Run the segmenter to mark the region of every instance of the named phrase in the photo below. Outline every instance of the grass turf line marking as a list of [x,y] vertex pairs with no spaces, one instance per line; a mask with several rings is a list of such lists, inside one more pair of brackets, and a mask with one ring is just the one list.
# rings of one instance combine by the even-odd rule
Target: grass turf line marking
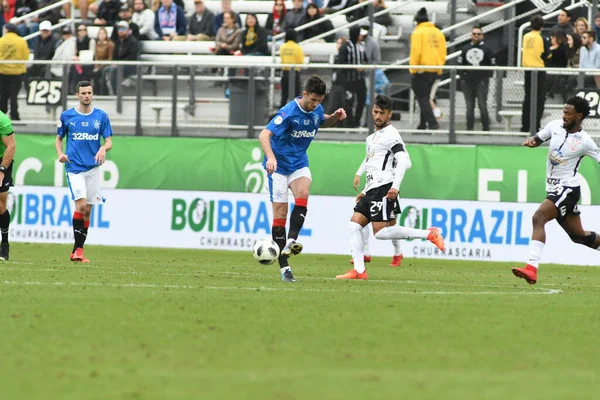
[[178,289],[188,289],[229,290],[264,291],[290,291],[313,292],[343,292],[366,293],[399,294],[436,295],[537,295],[559,294],[563,291],[555,289],[536,288],[532,291],[510,292],[499,292],[489,291],[473,292],[451,291],[404,291],[384,290],[380,291],[366,290],[343,290],[325,289],[295,288],[251,287],[234,287],[212,286],[169,285],[122,283],[118,284],[114,283],[87,282],[54,282],[26,281],[22,282],[5,280],[4,284],[8,285],[25,286],[84,286],[126,288]]

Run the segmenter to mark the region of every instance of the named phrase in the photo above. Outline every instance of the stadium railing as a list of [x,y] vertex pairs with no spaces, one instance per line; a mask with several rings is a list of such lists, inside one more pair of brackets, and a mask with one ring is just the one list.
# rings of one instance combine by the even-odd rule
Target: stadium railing
[[[109,95],[96,96],[95,104],[108,112],[120,134],[142,135],[255,137],[277,110],[277,106],[269,107],[267,99],[269,80],[267,69],[272,68],[279,70],[283,65],[276,63],[259,63],[260,59],[240,65],[245,60],[241,57],[211,56],[200,66],[196,60],[181,61],[97,62],[93,64],[114,65],[117,72],[116,93]],[[531,71],[535,81],[540,70],[511,67],[468,68],[457,66],[433,67],[421,66],[415,68],[440,68],[444,72],[439,79],[446,80],[464,70],[480,70],[491,71],[487,104],[491,123],[489,131],[483,131],[480,119],[480,110],[475,107],[475,130],[466,130],[466,101],[460,91],[461,81],[457,79],[449,87],[437,90],[436,105],[444,114],[439,118],[440,130],[418,130],[420,112],[409,83],[392,82],[392,88],[387,90],[395,102],[394,123],[406,140],[430,143],[518,143],[536,130],[533,124],[526,128],[527,132],[521,132],[524,92],[524,71]],[[22,121],[14,121],[22,132],[47,132],[55,124],[58,112],[78,104],[68,74],[77,62],[58,62],[34,61],[29,64],[63,65],[64,77],[50,79],[28,78],[19,100]],[[593,112],[586,124],[586,129],[597,137],[600,130],[598,107],[600,96],[600,89],[583,87],[585,76],[600,76],[600,70],[556,69],[544,69],[553,79],[546,79],[548,96],[538,100],[535,86],[531,88],[530,121],[535,121],[534,109],[540,100],[546,101],[542,124],[561,117],[560,110],[566,98],[581,93],[592,103]],[[364,112],[362,128],[348,127],[343,124],[318,133],[321,139],[336,140],[363,140],[373,129],[370,119],[370,112]],[[290,67],[300,67],[302,81],[315,72],[325,80],[330,90],[340,90],[339,86],[332,87],[331,78],[333,70],[354,69],[354,65],[335,65],[312,63]],[[151,67],[168,69],[171,78],[156,82],[158,90],[150,89],[142,71]],[[362,65],[368,74],[384,68],[390,73],[405,70],[410,66],[390,65]],[[128,76],[129,86],[123,78],[123,68],[128,64],[136,67],[135,80]],[[233,72],[217,79],[214,69],[228,67]],[[326,96],[324,106],[327,112],[332,112],[334,105],[330,97]],[[278,100],[280,85],[274,85]],[[352,87],[343,87],[342,92],[351,91]],[[349,104],[338,104],[344,107],[349,109]],[[374,98],[372,89],[369,97]]]

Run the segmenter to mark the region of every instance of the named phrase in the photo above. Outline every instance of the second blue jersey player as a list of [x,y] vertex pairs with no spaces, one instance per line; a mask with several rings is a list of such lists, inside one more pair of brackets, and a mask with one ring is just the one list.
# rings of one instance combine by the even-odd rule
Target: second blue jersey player
[[[59,161],[65,164],[68,183],[72,198],[75,202],[75,210],[73,216],[74,246],[70,257],[72,261],[89,262],[84,256],[83,249],[90,223],[90,218],[93,205],[103,203],[99,166],[105,162],[107,153],[112,147],[112,130],[108,115],[103,111],[92,106],[93,90],[90,81],[81,81],[76,86],[76,95],[79,101],[78,105],[63,112],[58,123],[57,134],[55,146]],[[63,151],[63,139],[67,140],[66,149]]]
[[[283,281],[295,282],[288,260],[289,256],[299,254],[303,247],[297,240],[299,232],[303,225],[307,212],[307,204],[311,183],[311,177],[307,154],[307,149],[321,127],[329,127],[346,118],[345,110],[341,108],[330,115],[325,114],[321,103],[326,95],[326,83],[317,76],[311,76],[306,83],[301,97],[297,97],[280,109],[258,137],[265,155],[263,165],[267,173],[267,183],[273,210],[272,239],[278,244],[281,251],[279,262]],[[289,231],[286,241],[286,224],[288,213],[288,188],[293,192],[295,202],[291,215]]]

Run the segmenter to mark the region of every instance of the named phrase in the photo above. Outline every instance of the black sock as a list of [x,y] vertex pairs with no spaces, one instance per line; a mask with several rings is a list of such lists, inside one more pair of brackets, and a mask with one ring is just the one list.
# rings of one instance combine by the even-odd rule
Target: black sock
[[[272,238],[277,244],[280,250],[280,251],[285,247],[286,241],[286,235],[285,226],[272,226]],[[278,259],[281,268],[289,266],[288,257],[280,255]]]
[[8,210],[8,208],[4,213],[0,215],[0,226],[1,238],[2,244],[8,244],[8,239],[10,220],[10,214]]
[[84,227],[82,231],[83,237],[82,244],[81,242],[81,247],[83,247],[87,238],[88,230],[88,228]]
[[303,206],[295,205],[291,214],[290,221],[290,227],[288,237],[295,240],[297,239],[300,231],[304,223],[307,211],[307,207]]
[[82,247],[83,246],[84,238],[83,234],[84,226],[84,222],[83,218],[75,218],[75,216],[74,216],[72,221],[73,225],[74,239],[74,245],[73,252],[78,248]]

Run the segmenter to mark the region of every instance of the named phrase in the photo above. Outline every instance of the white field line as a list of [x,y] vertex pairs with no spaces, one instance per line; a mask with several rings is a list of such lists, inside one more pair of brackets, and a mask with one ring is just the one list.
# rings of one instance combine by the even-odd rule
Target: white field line
[[381,291],[367,290],[356,290],[344,288],[338,289],[329,288],[323,289],[304,288],[300,286],[282,288],[266,287],[237,287],[231,286],[227,287],[221,286],[164,285],[152,284],[122,283],[80,282],[59,282],[23,281],[24,282],[4,280],[4,284],[8,285],[23,286],[84,286],[126,288],[176,289],[193,289],[200,290],[204,289],[213,290],[232,290],[255,291],[288,291],[311,292],[340,292],[397,294],[428,295],[539,295],[558,294],[563,292],[557,289],[535,288],[531,291],[509,292],[481,291],[405,291],[385,290]]

